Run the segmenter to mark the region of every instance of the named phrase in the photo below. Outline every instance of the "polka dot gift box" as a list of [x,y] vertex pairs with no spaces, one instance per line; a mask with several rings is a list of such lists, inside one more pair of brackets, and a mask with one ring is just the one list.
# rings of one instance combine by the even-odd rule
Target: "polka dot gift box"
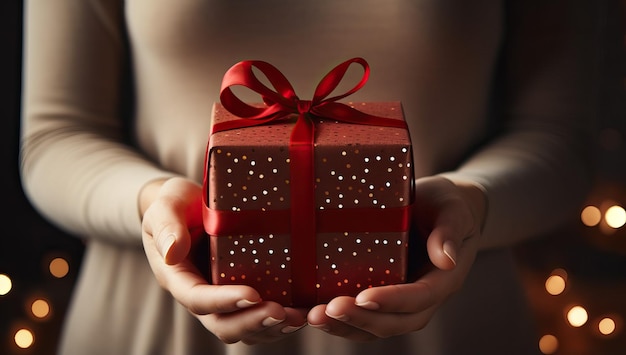
[[[222,83],[221,102],[214,104],[211,135],[207,146],[204,185],[204,224],[210,240],[210,272],[213,284],[244,284],[254,287],[264,300],[274,301],[286,306],[308,307],[326,302],[339,295],[355,295],[369,287],[406,282],[413,177],[411,145],[400,102],[337,102],[358,89],[367,81],[369,69],[364,59],[355,58],[338,65],[319,83],[312,101],[299,100],[285,77],[268,63],[256,61],[239,62],[227,72]],[[362,81],[344,95],[326,98],[341,79],[347,67],[356,63],[365,69]],[[262,95],[264,104],[248,104],[239,100],[230,88],[235,85],[244,85]],[[253,67],[263,72],[274,86],[275,92],[256,79]]]

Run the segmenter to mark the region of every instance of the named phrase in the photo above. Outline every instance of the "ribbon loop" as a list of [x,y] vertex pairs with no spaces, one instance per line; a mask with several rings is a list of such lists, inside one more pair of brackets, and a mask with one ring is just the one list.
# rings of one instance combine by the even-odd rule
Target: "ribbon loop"
[[[364,59],[356,57],[346,61],[340,64],[330,71],[319,83],[314,93],[313,102],[318,103],[340,100],[354,93],[364,86],[368,79],[370,71],[368,63]],[[360,64],[363,67],[364,71],[362,78],[354,87],[345,93],[340,95],[334,96],[330,98],[325,98],[334,91],[342,80],[349,68],[354,63]]]
[[[251,119],[267,118],[279,114],[283,114],[294,110],[297,97],[292,86],[285,76],[276,68],[272,65],[266,62],[260,61],[242,61],[231,67],[225,74],[222,83],[220,95],[220,100],[225,107],[234,114],[240,117]],[[238,98],[230,88],[234,86],[243,86],[259,94],[268,107],[264,108],[249,105]],[[256,76],[252,67],[257,67],[266,77],[276,91],[274,91],[262,83]]]

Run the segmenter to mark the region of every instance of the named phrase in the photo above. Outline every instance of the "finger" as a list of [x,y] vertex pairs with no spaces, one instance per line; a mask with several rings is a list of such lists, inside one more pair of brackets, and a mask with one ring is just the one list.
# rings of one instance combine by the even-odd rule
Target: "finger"
[[443,270],[451,270],[456,266],[458,257],[457,252],[458,246],[462,243],[464,236],[463,234],[446,225],[438,225],[431,232],[427,239],[426,245],[429,258],[436,267]]
[[267,327],[242,339],[242,342],[249,345],[274,342],[298,331],[307,325],[306,319],[307,309],[284,308],[286,316],[285,320],[275,325]]
[[[333,319],[377,337],[383,338],[415,331],[423,328],[429,321],[437,308],[447,297],[450,289],[455,289],[454,282],[447,271],[435,270],[414,283],[376,287],[361,292],[354,300],[347,297],[338,297],[329,302],[325,310],[325,315]],[[331,332],[335,333],[348,330],[335,325]],[[358,337],[364,337],[357,332],[351,331],[349,336]]]
[[[158,250],[168,264],[174,264],[181,261],[188,255],[193,239],[200,235],[202,230],[202,223],[201,202],[202,190],[200,186],[181,178],[172,178],[164,183],[160,188],[157,199],[153,201],[143,216],[142,225],[143,232],[154,239]],[[193,231],[194,235],[190,235],[189,230]]]
[[191,236],[188,230],[188,226],[185,222],[186,218],[183,206],[178,206],[179,202],[173,199],[161,198],[154,202],[152,206],[146,211],[142,224],[143,233],[148,237],[153,239],[156,248],[167,264],[174,264],[184,259],[188,254],[191,247]]
[[192,262],[186,259],[175,265],[166,265],[156,248],[153,239],[149,237],[143,237],[144,249],[149,263],[157,280],[162,287],[170,292],[176,300],[195,314],[204,314],[220,312],[229,312],[253,306],[261,301],[260,295],[253,288],[246,286],[227,286],[209,285],[202,275]]
[[[369,339],[369,337],[382,338],[386,338],[419,330],[426,326],[433,315],[438,305],[436,305],[423,309],[419,312],[411,313],[392,313],[373,311],[357,306],[348,298],[336,298],[329,303],[325,312],[327,316],[336,320],[344,324],[340,325],[336,323],[328,323],[330,333],[337,334],[346,335],[354,339]],[[336,311],[342,312],[339,315],[332,313]]]
[[[416,282],[404,284],[382,286],[370,288],[361,292],[356,296],[354,304],[361,308],[373,311],[395,313],[414,313],[422,311],[432,306],[437,303],[437,298],[432,285],[431,286],[433,275],[429,273]],[[329,304],[331,313],[337,315],[345,311],[337,307],[338,305],[332,302]]]
[[286,307],[285,309],[287,313],[287,319],[285,323],[288,324],[286,327],[281,328],[281,333],[286,334],[290,334],[295,332],[307,325],[307,319],[308,309]]
[[318,305],[310,310],[307,317],[308,324],[315,328],[333,335],[355,341],[369,341],[377,338],[375,335],[344,322],[330,317],[326,313],[326,309],[327,305]]
[[247,309],[236,312],[211,314],[206,316],[199,317],[202,324],[219,338],[223,342],[229,344],[241,341],[272,327],[276,326],[283,322],[286,318],[285,310],[279,305],[273,302],[262,302],[255,306]]
[[416,197],[423,201],[421,208],[417,208],[415,217],[423,232],[427,237],[427,248],[430,260],[437,267],[444,270],[450,270],[456,266],[458,249],[466,238],[475,232],[476,219],[465,196],[464,190],[446,178],[438,177],[419,178],[416,184]]
[[[470,269],[475,257],[472,249],[476,247],[477,239],[473,238],[467,240],[459,251],[458,258],[458,267],[452,270],[433,269],[424,275],[418,280],[412,283],[382,286],[367,289],[359,293],[355,299],[355,305],[368,310],[391,313],[414,313],[419,312],[441,303],[448,297],[460,289],[466,276]],[[332,315],[341,314],[341,309],[336,310],[332,309]]]
[[467,207],[466,203],[461,198],[451,198],[443,207],[427,239],[427,251],[432,263],[437,267],[444,270],[449,270],[455,267],[458,261],[458,251],[466,239],[473,236],[475,232],[475,221],[472,213]]
[[174,297],[194,314],[225,313],[231,312],[251,307],[261,302],[261,299],[257,291],[248,286],[240,285],[212,285],[208,284],[201,275],[188,260],[173,266],[167,266],[167,268],[173,268],[172,272],[165,275],[172,275],[168,281],[168,288]]
[[290,308],[284,308],[276,302],[263,302],[255,306],[238,312],[215,314],[199,317],[204,326],[212,332],[221,340],[226,343],[233,343],[241,341],[247,344],[265,343],[275,341],[280,338],[284,337],[305,325],[305,319],[306,311],[298,310]]

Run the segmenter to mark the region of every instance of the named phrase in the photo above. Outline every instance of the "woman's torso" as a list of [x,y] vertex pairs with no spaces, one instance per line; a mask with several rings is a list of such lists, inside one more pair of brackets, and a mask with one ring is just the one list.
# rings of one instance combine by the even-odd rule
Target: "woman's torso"
[[[166,167],[200,181],[212,105],[217,100],[223,74],[232,65],[241,60],[255,59],[268,61],[284,73],[302,99],[310,98],[317,83],[328,70],[348,58],[363,57],[369,62],[372,71],[369,82],[360,91],[345,99],[352,101],[401,101],[410,127],[414,149],[416,177],[453,168],[482,137],[485,128],[488,98],[500,37],[500,8],[494,5],[487,11],[478,6],[457,2],[416,1],[412,0],[342,2],[329,0],[301,2],[275,1],[242,1],[232,2],[189,0],[173,2],[165,0],[136,0],[127,2],[126,10],[135,76],[137,101],[136,131],[139,144],[150,155]],[[247,96],[248,101],[260,101],[260,97]],[[354,84],[353,76],[344,81]]]

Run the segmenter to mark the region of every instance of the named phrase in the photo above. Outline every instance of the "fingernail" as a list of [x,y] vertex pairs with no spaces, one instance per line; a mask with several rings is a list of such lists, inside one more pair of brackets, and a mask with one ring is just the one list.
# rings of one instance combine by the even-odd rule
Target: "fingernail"
[[176,239],[176,236],[172,233],[169,234],[159,240],[159,250],[161,251],[161,255],[165,258],[167,259],[168,252],[169,252]]
[[236,302],[236,306],[239,308],[246,308],[250,307],[259,303],[259,301],[252,301],[245,299],[243,299]]
[[377,310],[381,307],[380,306],[378,303],[371,301],[367,301],[360,303],[356,303],[356,305],[362,308],[370,310]]
[[326,314],[327,316],[340,321],[344,322],[349,320],[349,318],[348,316],[344,314],[338,315],[334,315],[327,313]]
[[287,326],[281,329],[281,332],[285,334],[289,334],[294,332],[302,328],[307,324],[305,322],[305,324],[298,326]]
[[443,243],[443,252],[451,261],[455,266],[456,264],[456,249],[454,243],[449,240]]
[[276,325],[280,323],[285,320],[278,319],[271,317],[267,317],[262,321],[262,325],[266,327],[270,327]]

